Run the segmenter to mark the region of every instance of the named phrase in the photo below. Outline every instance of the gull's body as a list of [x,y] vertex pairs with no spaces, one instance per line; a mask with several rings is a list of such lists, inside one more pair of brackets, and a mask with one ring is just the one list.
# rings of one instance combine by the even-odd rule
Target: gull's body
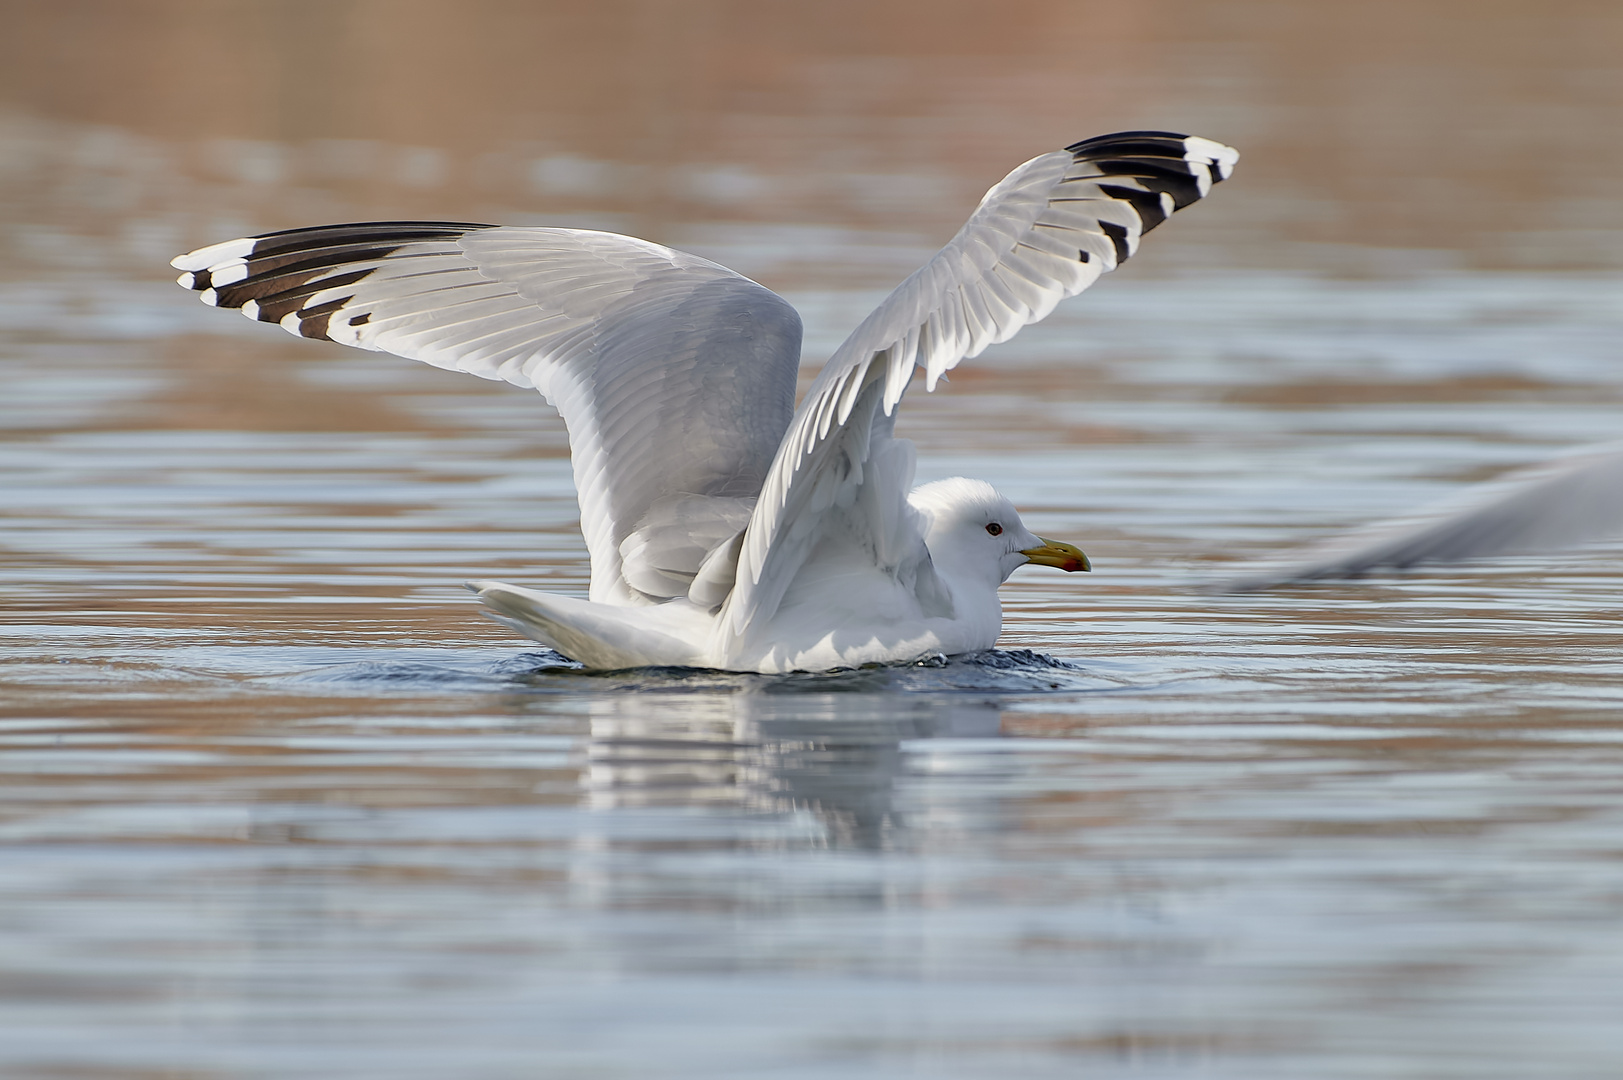
[[892,434],[897,406],[917,367],[932,387],[945,371],[1040,318],[1134,252],[1141,235],[1227,177],[1238,155],[1209,140],[1157,132],[1131,132],[1091,139],[1026,162],[991,190],[957,236],[888,297],[835,352],[797,409],[793,399],[800,358],[800,320],[790,305],[767,289],[713,262],[633,238],[591,231],[429,222],[362,223],[276,233],[214,245],[175,259],[182,283],[213,303],[307,336],[387,352],[541,391],[567,423],[592,576],[588,600],[484,581],[473,586],[498,619],[592,668],[679,665],[768,672],[827,669],[976,651],[993,645],[1002,626],[997,587],[1025,562],[1086,570],[1080,551],[1030,534],[1012,505],[984,482],[956,479],[912,489],[913,447]]

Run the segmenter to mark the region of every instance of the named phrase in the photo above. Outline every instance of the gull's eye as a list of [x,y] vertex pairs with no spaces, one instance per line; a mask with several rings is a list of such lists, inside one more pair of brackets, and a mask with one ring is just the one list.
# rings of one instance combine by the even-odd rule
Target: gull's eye
[[986,525],[986,530],[989,535],[994,536],[999,536],[1003,531],[1003,527],[998,523],[994,522]]

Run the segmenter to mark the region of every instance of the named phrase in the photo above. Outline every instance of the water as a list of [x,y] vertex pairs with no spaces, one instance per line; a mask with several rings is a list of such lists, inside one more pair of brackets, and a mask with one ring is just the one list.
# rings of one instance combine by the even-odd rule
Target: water
[[[470,3],[456,27],[432,6],[290,8],[342,12],[318,47],[247,4],[134,21],[123,5],[31,9],[0,86],[0,1074],[29,1078],[536,1077],[1603,1077],[1623,1069],[1621,544],[1236,597],[1201,589],[1235,563],[1415,507],[1572,446],[1620,437],[1618,149],[1574,134],[1617,128],[1622,97],[1612,8],[1407,8],[1404,41],[1363,40],[1360,19],[1237,3],[1116,8],[1037,3],[920,26],[834,3],[845,29],[794,13],[643,4],[631,20]],[[562,430],[533,396],[394,359],[313,345],[204,307],[167,282],[170,254],[245,231],[348,218],[418,216],[605,225],[692,247],[776,286],[803,308],[814,362],[960,220],[984,186],[1030,152],[1109,128],[1166,125],[1236,142],[1245,155],[1234,181],[1151,237],[1140,260],[903,410],[924,479],[963,473],[998,483],[1037,531],[1083,545],[1094,575],[1016,574],[999,651],[938,665],[776,678],[685,672],[587,673],[482,619],[460,581],[490,577],[583,592],[587,577]],[[478,63],[437,43],[472,28],[471,40],[569,42],[546,64]],[[231,60],[259,74],[230,110],[195,88],[230,86]]]

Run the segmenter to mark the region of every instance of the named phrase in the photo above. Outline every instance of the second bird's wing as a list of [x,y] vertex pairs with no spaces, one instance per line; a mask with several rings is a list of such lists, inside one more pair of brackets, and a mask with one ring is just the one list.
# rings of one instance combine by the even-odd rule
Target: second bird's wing
[[1376,571],[1497,556],[1560,550],[1623,533],[1623,444],[1595,447],[1514,472],[1469,491],[1431,510],[1348,533],[1238,572],[1216,586],[1219,591],[1251,591],[1307,581],[1356,578]]

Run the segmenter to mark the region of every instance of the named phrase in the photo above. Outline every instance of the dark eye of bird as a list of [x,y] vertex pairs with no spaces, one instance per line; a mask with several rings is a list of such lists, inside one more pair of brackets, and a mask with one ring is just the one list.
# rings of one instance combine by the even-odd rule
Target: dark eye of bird
[[999,523],[994,522],[986,525],[986,530],[990,535],[995,536],[1001,535],[1003,528]]

